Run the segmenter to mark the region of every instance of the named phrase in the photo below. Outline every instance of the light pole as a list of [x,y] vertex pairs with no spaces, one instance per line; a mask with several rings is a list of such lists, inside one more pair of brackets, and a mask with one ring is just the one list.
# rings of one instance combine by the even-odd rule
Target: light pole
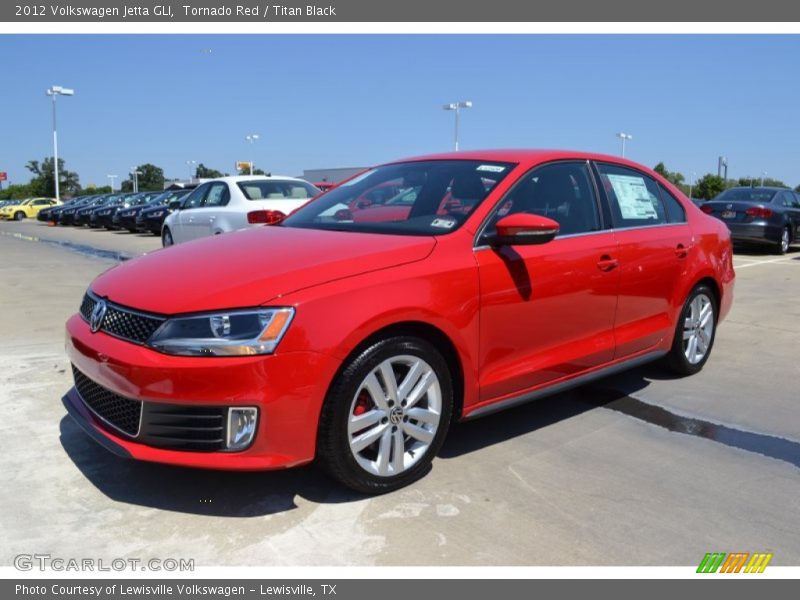
[[254,163],[252,159],[253,151],[253,144],[260,138],[259,134],[249,134],[245,136],[245,140],[250,143],[251,150],[250,155],[251,153],[250,168],[250,175],[253,176],[253,169]]
[[454,147],[454,151],[459,151],[459,131],[460,113],[460,109],[472,108],[473,104],[471,101],[460,101],[460,102],[444,104],[442,109],[455,112],[455,124]]
[[760,187],[763,187],[765,178],[766,178],[767,172],[768,171],[763,171],[760,184]]
[[621,139],[621,155],[624,159],[625,153],[626,141],[632,140],[633,136],[629,134],[623,132],[619,132],[615,136]]
[[689,188],[689,198],[691,201],[692,197],[692,192],[696,178],[696,172],[692,171],[694,172],[691,172],[691,176]]
[[135,167],[131,167],[131,169],[130,173],[133,177],[133,191],[134,193],[138,193],[138,175],[142,174],[142,172],[138,171]]
[[[190,175],[189,179],[189,183],[192,183],[194,178],[192,166],[197,164],[197,161],[193,160],[187,160],[186,163],[189,168]],[[196,174],[196,169],[194,171]]]
[[59,179],[58,162],[57,139],[56,103],[56,97],[59,95],[70,96],[74,95],[74,89],[64,88],[60,86],[53,86],[46,90],[46,94],[52,98],[52,110],[53,132],[54,156],[54,168],[55,194],[56,200],[60,200]]
[[114,182],[115,180],[118,176],[114,174],[108,174],[107,177],[110,181],[111,192],[113,193],[114,191]]

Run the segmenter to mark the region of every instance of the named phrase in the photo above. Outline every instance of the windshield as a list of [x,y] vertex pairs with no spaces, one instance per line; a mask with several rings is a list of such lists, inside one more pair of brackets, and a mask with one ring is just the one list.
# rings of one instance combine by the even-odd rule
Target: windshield
[[276,180],[251,180],[241,181],[236,183],[248,200],[272,200],[289,199],[293,200],[302,199],[308,199],[313,197],[321,192],[309,183],[303,181],[285,180]]
[[385,165],[368,171],[340,185],[297,211],[283,222],[282,226],[410,235],[437,235],[449,233],[459,228],[489,193],[513,168],[514,164],[469,160],[433,160]]
[[767,203],[771,202],[777,190],[753,188],[734,188],[725,191],[714,199],[717,201],[738,202],[761,203]]

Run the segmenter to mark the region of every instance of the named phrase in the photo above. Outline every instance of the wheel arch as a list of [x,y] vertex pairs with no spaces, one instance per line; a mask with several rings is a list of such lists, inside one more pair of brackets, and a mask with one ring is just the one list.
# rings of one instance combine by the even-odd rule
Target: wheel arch
[[447,364],[451,374],[453,389],[453,402],[452,421],[460,420],[463,410],[465,383],[463,362],[455,344],[447,334],[441,329],[432,324],[421,321],[405,320],[386,325],[372,332],[354,347],[342,362],[328,386],[328,393],[342,372],[346,369],[351,360],[365,349],[376,342],[384,339],[406,335],[419,338],[431,344],[441,353]]

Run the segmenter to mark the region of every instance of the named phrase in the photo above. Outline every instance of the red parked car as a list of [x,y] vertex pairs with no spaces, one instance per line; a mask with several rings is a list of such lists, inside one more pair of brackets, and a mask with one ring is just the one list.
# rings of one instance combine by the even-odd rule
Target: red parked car
[[[63,400],[69,412],[95,440],[117,454],[142,460],[205,468],[256,470],[290,467],[318,459],[336,479],[357,490],[374,494],[402,487],[427,473],[452,421],[478,417],[659,358],[683,376],[698,372],[709,358],[717,325],[732,307],[734,277],[730,235],[724,223],[701,212],[671,184],[646,167],[615,157],[575,152],[513,150],[446,154],[405,160],[373,168],[312,201],[277,226],[240,231],[166,248],[114,267],[92,282],[78,313],[67,322],[67,347],[76,383]],[[410,209],[383,219],[342,221],[333,216],[370,188],[389,182],[418,190]],[[142,286],[141,281],[168,281],[168,286]]]

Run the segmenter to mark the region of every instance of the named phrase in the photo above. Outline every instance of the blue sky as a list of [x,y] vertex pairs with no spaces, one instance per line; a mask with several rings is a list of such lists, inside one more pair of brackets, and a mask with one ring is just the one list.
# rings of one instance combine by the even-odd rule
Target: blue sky
[[441,110],[444,102],[469,98],[475,106],[462,114],[461,148],[540,147],[619,153],[618,131],[631,133],[627,156],[650,167],[663,160],[669,169],[698,174],[715,171],[719,154],[729,156],[729,177],[768,174],[794,186],[800,183],[800,82],[798,76],[800,36],[445,35],[420,36],[406,35],[172,35],[6,35],[0,36],[0,115],[0,171],[8,171],[11,182],[27,182],[26,161],[52,155],[51,102],[43,93],[51,84],[75,88],[75,97],[58,99],[59,153],[85,184],[106,185],[108,173],[123,175],[134,165],[150,161],[164,168],[168,177],[187,177],[190,159],[230,173],[235,160],[249,160],[251,151],[243,137],[250,132],[261,136],[252,151],[257,167],[292,176],[310,168],[363,166],[411,155],[450,150],[454,115]]

